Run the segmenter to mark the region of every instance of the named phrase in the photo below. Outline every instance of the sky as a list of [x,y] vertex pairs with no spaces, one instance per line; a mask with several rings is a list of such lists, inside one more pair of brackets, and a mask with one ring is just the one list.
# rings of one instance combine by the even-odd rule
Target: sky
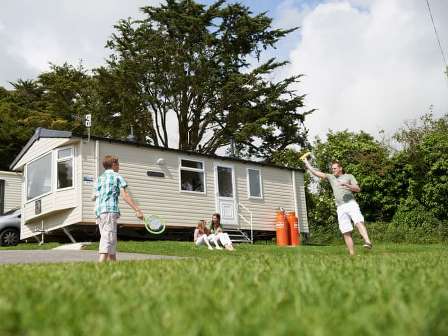
[[[268,50],[263,59],[274,57],[289,61],[288,65],[274,75],[277,80],[293,75],[304,74],[302,81],[295,88],[298,94],[306,94],[306,109],[317,109],[305,122],[312,140],[316,135],[324,139],[329,130],[366,131],[379,139],[381,130],[388,136],[403,126],[405,121],[415,119],[432,109],[435,116],[448,115],[448,79],[444,72],[444,64],[436,39],[425,0],[239,0],[255,13],[266,12],[272,17],[274,28],[289,28],[299,26],[300,29],[279,42],[276,49]],[[114,30],[113,26],[119,19],[140,17],[139,8],[145,5],[157,5],[160,0],[2,0],[0,6],[0,86],[11,88],[9,83],[21,79],[34,79],[40,73],[49,69],[49,63],[60,64],[66,62],[77,65],[80,61],[89,69],[103,64],[110,51],[103,47]],[[448,0],[429,0],[444,52],[448,58]],[[206,5],[213,1],[198,0]]]

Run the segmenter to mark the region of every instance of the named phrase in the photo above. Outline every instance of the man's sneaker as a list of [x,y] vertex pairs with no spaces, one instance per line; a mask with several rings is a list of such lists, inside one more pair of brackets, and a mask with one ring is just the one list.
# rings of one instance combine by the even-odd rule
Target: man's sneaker
[[370,243],[364,243],[363,247],[366,249],[371,250],[372,248],[372,244]]

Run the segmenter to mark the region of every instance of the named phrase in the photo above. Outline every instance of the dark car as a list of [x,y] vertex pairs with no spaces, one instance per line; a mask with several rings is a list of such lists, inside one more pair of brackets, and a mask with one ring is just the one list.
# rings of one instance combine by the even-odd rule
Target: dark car
[[21,211],[21,209],[12,209],[0,216],[0,246],[14,246],[18,244],[20,240]]

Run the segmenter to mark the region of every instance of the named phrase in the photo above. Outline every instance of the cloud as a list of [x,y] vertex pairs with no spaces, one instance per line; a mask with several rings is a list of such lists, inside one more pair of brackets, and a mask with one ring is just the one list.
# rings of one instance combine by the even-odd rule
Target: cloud
[[67,62],[77,65],[81,59],[86,67],[95,67],[104,63],[104,58],[110,53],[104,46],[106,41],[114,31],[113,25],[120,19],[135,18],[139,17],[139,8],[148,5],[157,5],[161,0],[135,0],[131,1],[113,0],[80,0],[76,1],[66,0],[43,0],[39,1],[27,0],[7,0],[2,2],[2,9],[0,13],[0,43],[2,47],[0,51],[0,85],[8,87],[8,82],[20,79],[33,79],[41,72],[47,70],[49,62],[60,64]]
[[[306,99],[307,107],[320,109],[307,119],[306,123],[312,137],[316,135],[324,136],[329,129],[358,131],[362,129],[376,136],[382,128],[389,135],[402,126],[405,120],[417,118],[433,104],[435,115],[448,114],[448,81],[443,72],[443,65],[425,2],[418,0],[354,0],[350,1],[330,1],[322,3],[307,11],[301,22],[300,37],[296,39],[294,48],[290,53],[291,64],[288,69],[289,74],[306,74],[297,90],[308,94]],[[448,2],[440,0],[432,2],[440,36],[448,42]]]
[[[317,135],[324,136],[328,130],[364,130],[374,135],[382,128],[389,134],[403,125],[404,120],[418,117],[433,104],[435,114],[440,115],[448,113],[448,82],[444,76],[441,56],[424,0],[330,0],[326,1],[306,0],[284,0],[269,12],[275,17],[273,27],[289,28],[300,25],[300,29],[279,42],[275,50],[268,50],[261,60],[276,56],[280,60],[288,59],[292,64],[274,75],[275,80],[295,74],[306,74],[297,88],[298,94],[307,93],[306,103],[308,108],[319,108],[317,112],[307,118],[306,124],[312,136]],[[77,0],[4,0],[0,15],[0,85],[9,87],[8,81],[35,78],[39,73],[48,69],[48,62],[77,64],[81,59],[88,69],[105,63],[104,59],[110,52],[103,46],[114,30],[113,26],[120,18],[139,17],[139,8],[145,5],[157,5],[161,0]],[[448,0],[430,0],[444,49],[448,54]]]

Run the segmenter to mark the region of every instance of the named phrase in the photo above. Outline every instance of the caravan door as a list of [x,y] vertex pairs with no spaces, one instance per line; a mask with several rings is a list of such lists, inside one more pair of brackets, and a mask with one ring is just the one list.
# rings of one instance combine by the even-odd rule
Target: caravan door
[[217,212],[219,212],[221,216],[221,223],[228,226],[238,224],[238,214],[235,179],[234,167],[230,165],[215,164],[215,188],[216,206]]

